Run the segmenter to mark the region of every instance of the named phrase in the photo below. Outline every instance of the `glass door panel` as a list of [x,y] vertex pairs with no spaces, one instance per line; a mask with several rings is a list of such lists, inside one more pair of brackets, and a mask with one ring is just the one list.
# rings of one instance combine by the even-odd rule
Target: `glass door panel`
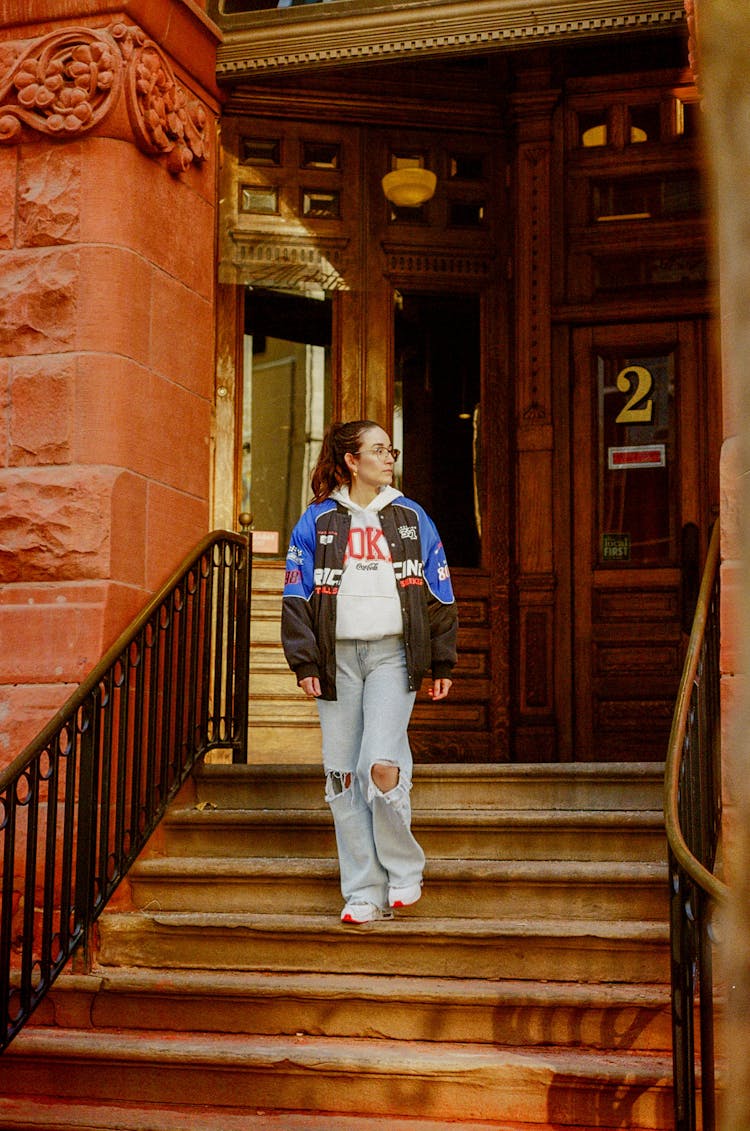
[[[272,536],[260,546],[283,555],[293,526],[310,499],[310,476],[319,452],[323,433],[330,419],[332,306],[330,296],[310,297],[249,288],[245,308],[244,369],[241,469],[241,509],[253,514],[254,529]],[[277,550],[272,549],[277,534]]]
[[598,441],[598,560],[601,566],[649,566],[677,564],[679,554],[676,523],[677,495],[672,486],[676,474],[674,350],[656,355],[640,356],[620,352],[597,355]]

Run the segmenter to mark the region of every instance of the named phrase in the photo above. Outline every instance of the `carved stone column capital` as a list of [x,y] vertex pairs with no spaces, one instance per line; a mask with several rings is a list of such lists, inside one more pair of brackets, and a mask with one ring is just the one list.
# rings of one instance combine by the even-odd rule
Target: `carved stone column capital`
[[75,27],[62,29],[30,41],[4,43],[0,64],[0,143],[12,144],[20,142],[27,130],[60,140],[78,139],[96,126],[115,108],[124,86],[128,113],[136,144],[148,155],[165,157],[168,170],[177,175],[195,162],[203,162],[208,154],[208,116],[204,106],[177,79],[166,55],[139,27],[118,22],[105,29]]

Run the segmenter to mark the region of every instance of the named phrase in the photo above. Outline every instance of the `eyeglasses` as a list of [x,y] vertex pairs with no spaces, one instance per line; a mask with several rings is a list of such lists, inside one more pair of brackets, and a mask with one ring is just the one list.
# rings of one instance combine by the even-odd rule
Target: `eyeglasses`
[[386,447],[382,445],[378,445],[371,449],[361,449],[358,455],[366,453],[374,455],[375,457],[384,462],[389,455],[395,463],[401,454],[400,450],[390,447]]

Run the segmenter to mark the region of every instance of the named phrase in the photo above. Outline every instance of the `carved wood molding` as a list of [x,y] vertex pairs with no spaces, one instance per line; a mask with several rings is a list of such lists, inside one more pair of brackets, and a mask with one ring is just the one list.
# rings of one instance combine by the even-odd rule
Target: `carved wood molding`
[[217,78],[225,80],[255,73],[298,70],[360,62],[367,63],[412,55],[442,56],[504,47],[522,47],[560,39],[591,39],[613,32],[620,34],[672,27],[685,23],[684,0],[535,0],[426,0],[407,2],[339,0],[334,4],[306,5],[289,9],[222,17],[220,3],[215,17],[225,31],[224,43],[218,49]]
[[518,268],[519,309],[528,313],[516,329],[519,337],[518,403],[521,422],[527,426],[536,426],[544,423],[548,417],[549,390],[550,329],[548,321],[550,240],[547,228],[550,154],[548,145],[521,146],[519,166],[519,195],[526,204],[519,214],[519,245],[526,250]]
[[151,156],[165,156],[168,170],[173,173],[182,172],[195,162],[203,162],[208,154],[208,116],[202,104],[179,83],[164,52],[140,28],[119,22],[104,30],[78,26],[55,31],[32,41],[3,43],[3,59],[8,67],[0,77],[0,143],[13,144],[22,140],[24,127],[54,139],[73,140],[89,132],[113,110],[124,84],[129,121],[138,147]]
[[700,70],[698,21],[699,5],[698,0],[684,0],[684,4],[688,33],[688,57],[690,66],[696,85],[700,87]]
[[229,234],[231,242],[230,258],[223,257],[219,265],[220,282],[242,284],[301,291],[310,288],[333,291],[350,289],[346,277],[348,261],[347,250],[350,238],[317,237],[314,242],[309,237],[260,235],[234,228]]
[[492,257],[482,253],[473,253],[465,248],[453,247],[442,249],[431,246],[414,246],[385,242],[381,245],[387,258],[387,274],[400,276],[411,275],[432,275],[468,279],[487,279],[492,271]]

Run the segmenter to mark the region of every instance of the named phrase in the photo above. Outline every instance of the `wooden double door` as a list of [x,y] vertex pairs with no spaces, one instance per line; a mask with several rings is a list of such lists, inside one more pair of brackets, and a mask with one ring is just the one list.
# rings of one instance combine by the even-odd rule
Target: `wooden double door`
[[[446,703],[433,704],[424,692],[417,700],[410,737],[418,761],[663,760],[716,494],[718,410],[712,400],[706,329],[701,320],[577,326],[568,333],[568,369],[561,365],[552,424],[551,451],[556,480],[549,510],[532,481],[519,490],[524,453],[513,405],[514,389],[487,347],[498,328],[486,325],[494,306],[481,291],[416,290],[403,285],[395,289],[389,333],[394,381],[383,400],[393,406],[385,423],[402,454],[395,483],[433,515],[445,543],[460,609],[459,661],[453,693]],[[522,591],[520,550],[529,539],[542,542],[538,557],[551,563],[550,572]],[[268,394],[263,396],[257,430],[266,438],[261,465],[268,470],[271,450],[285,454],[283,429],[274,435]],[[258,368],[256,400],[270,371],[277,394],[282,384],[279,370],[263,360]],[[289,523],[304,504],[305,484],[301,482],[293,507],[284,495]],[[283,521],[275,494],[269,494],[270,508],[262,527]],[[289,482],[283,468],[273,481]],[[342,360],[330,368],[346,374]]]
[[[507,407],[514,397],[495,372],[487,372],[474,419],[476,517],[444,491],[438,515],[460,550],[453,574],[463,623],[454,701],[446,705],[438,727],[432,705],[417,706],[414,729],[418,756],[470,760],[663,761],[717,495],[719,423],[706,321],[700,319],[579,326],[568,331],[569,370],[556,391],[551,459],[558,477],[548,510],[544,510],[544,492],[528,482],[520,489],[524,469],[521,426]],[[552,568],[524,593],[520,566],[523,543],[531,537],[547,543],[538,553]],[[459,462],[441,449],[443,474],[432,479],[431,501]],[[413,444],[421,444],[431,426],[414,405]]]

